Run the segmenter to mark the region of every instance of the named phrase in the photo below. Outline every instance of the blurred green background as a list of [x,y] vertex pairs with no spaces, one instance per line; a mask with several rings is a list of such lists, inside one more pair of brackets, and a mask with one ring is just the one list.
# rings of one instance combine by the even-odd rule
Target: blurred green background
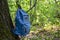
[[[30,11],[28,13],[30,17],[31,27],[30,36],[33,36],[29,39],[34,40],[60,40],[60,0],[37,0],[36,6]],[[15,22],[15,17],[17,9],[18,8],[16,4],[16,0],[8,0],[8,1],[10,12],[11,17],[14,25]],[[31,2],[30,4],[30,0],[18,0],[20,5],[22,6],[22,10],[23,9],[26,11],[34,4],[35,0],[31,0]]]

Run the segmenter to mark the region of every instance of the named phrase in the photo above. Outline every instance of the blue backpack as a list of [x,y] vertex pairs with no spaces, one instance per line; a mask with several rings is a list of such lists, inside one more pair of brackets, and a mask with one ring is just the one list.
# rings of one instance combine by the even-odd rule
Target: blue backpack
[[[18,2],[18,0],[16,2],[16,3],[18,7],[18,9],[16,13],[15,21],[15,25],[16,27],[15,28],[11,28],[11,32],[14,34],[18,36],[18,35],[23,36],[27,36],[25,35],[29,34],[30,30],[30,22],[28,14],[23,10],[22,9]],[[35,8],[36,4],[37,0],[35,0],[35,2],[33,6],[26,12],[29,12],[34,6]],[[30,0],[30,1],[31,1],[32,0]]]
[[13,33],[16,35],[25,36],[30,32],[30,23],[28,14],[23,10],[19,8],[18,9],[16,13],[15,23],[15,27],[16,26],[14,30],[13,29]]

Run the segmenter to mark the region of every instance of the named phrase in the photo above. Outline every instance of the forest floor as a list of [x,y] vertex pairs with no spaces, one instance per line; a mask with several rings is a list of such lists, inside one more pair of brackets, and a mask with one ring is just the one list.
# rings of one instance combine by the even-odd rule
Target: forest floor
[[27,37],[29,40],[60,40],[60,27],[56,28],[58,27],[54,28],[56,27],[52,28],[51,30],[47,29],[38,28],[36,31],[30,31],[30,35],[29,33]]

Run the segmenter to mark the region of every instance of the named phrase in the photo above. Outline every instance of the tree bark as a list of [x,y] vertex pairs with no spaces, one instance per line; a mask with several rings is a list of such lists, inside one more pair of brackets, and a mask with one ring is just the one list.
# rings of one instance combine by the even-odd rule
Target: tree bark
[[0,0],[0,40],[16,40],[14,36],[12,34],[10,30],[12,26],[13,27],[14,27],[10,16],[9,11],[7,0]]

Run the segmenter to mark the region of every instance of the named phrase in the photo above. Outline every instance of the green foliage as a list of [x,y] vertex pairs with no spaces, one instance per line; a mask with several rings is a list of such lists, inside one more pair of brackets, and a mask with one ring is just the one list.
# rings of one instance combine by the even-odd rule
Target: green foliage
[[[31,27],[31,31],[35,31],[39,28],[41,28],[50,29],[52,32],[52,25],[59,25],[56,27],[60,26],[60,1],[58,0],[37,0],[37,4],[35,8],[34,8],[30,11],[27,13],[30,15]],[[8,0],[9,7],[11,16],[13,23],[16,21],[14,21],[15,19],[16,11],[17,9],[16,0]],[[26,12],[30,7],[30,0],[19,0],[19,3]],[[51,39],[52,38],[47,38],[47,36],[45,40],[53,40],[53,38]],[[34,0],[32,0],[31,5],[32,6],[34,4]],[[39,39],[43,40],[39,37],[37,39],[37,40],[41,40]],[[33,40],[35,40],[34,37]],[[57,35],[56,33],[55,35]]]

